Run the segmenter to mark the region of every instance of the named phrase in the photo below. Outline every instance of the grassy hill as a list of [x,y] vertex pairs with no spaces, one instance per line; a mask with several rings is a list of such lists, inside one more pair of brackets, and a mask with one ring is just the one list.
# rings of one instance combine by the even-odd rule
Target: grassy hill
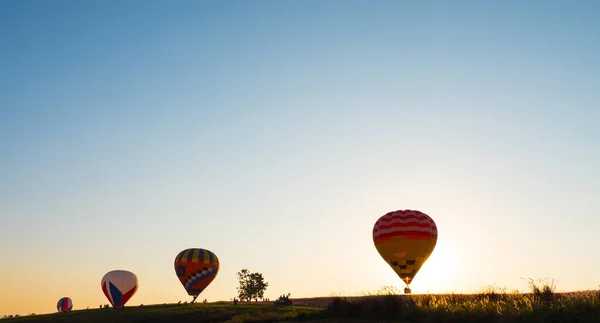
[[306,306],[280,306],[268,304],[241,304],[237,305],[218,303],[210,304],[194,304],[178,305],[172,304],[161,306],[151,306],[99,309],[81,310],[62,313],[28,316],[6,319],[6,322],[44,323],[48,322],[57,323],[139,323],[143,322],[152,323],[166,322],[183,323],[192,322],[196,323],[221,322],[269,322],[301,319],[313,316],[322,309]]
[[235,305],[224,302],[201,304],[164,305],[86,310],[6,319],[7,322],[52,323],[132,323],[193,322],[197,323],[220,322],[311,322],[315,323],[336,322],[397,322],[410,323],[414,322],[467,323],[471,322],[492,323],[513,323],[517,322],[538,323],[600,323],[600,291],[591,291],[568,293],[555,293],[550,290],[538,290],[531,293],[509,293],[490,290],[479,294],[395,295],[395,294],[354,297],[330,297],[294,299],[294,305],[289,306],[275,305],[268,303],[247,303]]

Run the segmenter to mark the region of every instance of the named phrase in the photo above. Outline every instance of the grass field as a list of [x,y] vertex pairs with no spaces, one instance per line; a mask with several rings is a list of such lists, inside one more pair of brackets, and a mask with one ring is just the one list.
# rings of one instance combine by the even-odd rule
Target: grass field
[[270,322],[296,320],[312,317],[323,309],[305,306],[280,306],[268,304],[240,304],[236,305],[217,303],[211,304],[198,304],[176,305],[133,307],[85,310],[51,314],[19,317],[6,319],[7,322],[46,323],[44,322],[69,323],[81,322],[86,323],[123,323],[152,322],[156,323],[163,322],[185,323],[192,322],[198,323],[219,322]]
[[329,297],[294,299],[294,306],[273,305],[269,303],[233,304],[224,302],[204,304],[168,305],[85,310],[52,314],[20,317],[6,320],[14,322],[42,323],[46,322],[63,323],[84,322],[88,323],[197,322],[319,322],[382,322],[467,323],[471,322],[500,323],[526,322],[537,323],[600,323],[600,291],[588,291],[568,293],[555,293],[550,286],[533,287],[531,293],[506,292],[501,290],[490,289],[477,294],[450,294],[398,295],[395,290],[385,290],[376,294],[352,297]]

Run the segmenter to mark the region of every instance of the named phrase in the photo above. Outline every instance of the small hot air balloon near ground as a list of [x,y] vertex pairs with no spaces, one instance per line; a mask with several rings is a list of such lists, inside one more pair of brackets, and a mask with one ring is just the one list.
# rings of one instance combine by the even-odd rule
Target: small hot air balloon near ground
[[102,291],[110,302],[113,307],[123,307],[132,296],[134,295],[138,288],[139,283],[136,275],[129,271],[123,270],[114,270],[105,274],[101,281]]
[[376,248],[381,256],[396,273],[406,283],[405,293],[410,293],[409,286],[417,273],[433,251],[437,242],[438,233],[436,225],[432,218],[422,212],[414,210],[396,210],[388,213],[380,217],[376,222],[373,228],[373,240]]
[[72,310],[73,306],[72,300],[68,297],[64,297],[60,299],[57,304],[57,311],[60,312],[68,312]]
[[191,248],[182,251],[177,255],[174,262],[174,266],[177,276],[187,292],[190,296],[194,296],[192,302],[194,302],[198,296],[217,276],[220,266],[217,256],[209,250],[197,248]]

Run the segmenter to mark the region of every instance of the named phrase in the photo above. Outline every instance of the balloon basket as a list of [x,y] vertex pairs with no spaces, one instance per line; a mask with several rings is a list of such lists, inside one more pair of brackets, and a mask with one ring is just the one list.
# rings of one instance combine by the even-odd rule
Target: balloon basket
[[407,294],[411,294],[411,289],[409,287],[405,287],[407,288],[404,288],[404,293]]

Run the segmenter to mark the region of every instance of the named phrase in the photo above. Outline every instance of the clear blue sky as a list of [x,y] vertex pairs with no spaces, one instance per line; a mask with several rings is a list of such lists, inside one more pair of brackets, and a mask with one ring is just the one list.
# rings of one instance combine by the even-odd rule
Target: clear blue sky
[[0,1],[0,243],[0,282],[3,287],[0,314],[53,312],[59,297],[71,296],[76,309],[106,303],[99,281],[110,269],[128,269],[139,275],[140,288],[128,305],[170,302],[189,299],[174,273],[173,262],[178,252],[189,247],[209,248],[221,259],[221,272],[200,298],[226,301],[236,295],[236,272],[243,268],[262,272],[268,282],[267,298],[290,292],[293,297],[327,296],[332,293],[356,294],[402,283],[374,249],[371,234],[373,224],[382,214],[395,209],[418,209],[433,217],[439,228],[438,246],[413,283],[413,292],[472,291],[490,285],[526,290],[528,278],[555,277],[561,290],[597,288],[600,283],[600,257],[597,253],[600,206],[600,2],[593,1],[100,1]]

